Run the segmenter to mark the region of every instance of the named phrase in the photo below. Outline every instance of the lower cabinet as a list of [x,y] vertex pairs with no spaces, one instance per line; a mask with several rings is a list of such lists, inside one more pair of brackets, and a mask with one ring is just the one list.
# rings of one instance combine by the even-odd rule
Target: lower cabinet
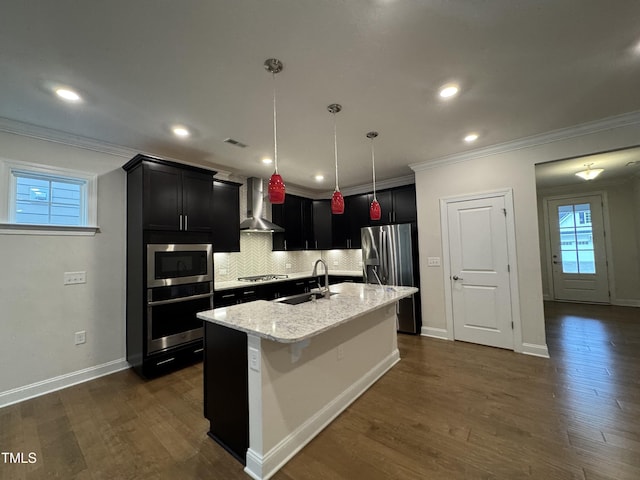
[[247,337],[245,333],[205,321],[205,329],[204,394],[204,414],[210,423],[208,435],[241,462],[246,465],[246,453],[249,446],[248,366],[247,353]]
[[[324,275],[316,277],[306,277],[278,282],[270,283],[255,284],[249,287],[221,290],[214,292],[214,308],[219,308],[238,304],[256,300],[269,300],[298,294],[308,292],[321,285],[324,286]],[[338,275],[333,275],[329,274],[329,283],[334,284],[346,282],[363,282],[362,276]]]
[[185,366],[193,364],[202,361],[203,357],[203,340],[201,339],[175,347],[163,352],[148,355],[141,364],[135,367],[139,374],[148,379],[160,376]]

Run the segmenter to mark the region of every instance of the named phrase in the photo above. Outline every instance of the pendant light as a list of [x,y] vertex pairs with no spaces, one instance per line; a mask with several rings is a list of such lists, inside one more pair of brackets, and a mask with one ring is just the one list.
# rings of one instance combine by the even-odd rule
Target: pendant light
[[333,114],[334,118],[334,145],[335,167],[336,186],[331,201],[331,208],[332,214],[344,214],[344,199],[342,194],[339,189],[338,180],[338,161],[337,138],[337,130],[336,113],[341,112],[342,106],[338,104],[332,104],[327,107],[329,112]]
[[376,196],[376,188],[375,165],[375,161],[373,140],[378,136],[378,132],[373,131],[366,134],[367,138],[371,139],[371,154],[372,162],[373,184],[373,200],[370,205],[370,209],[369,212],[371,220],[380,220],[381,216],[381,208]]
[[273,78],[273,125],[274,147],[274,164],[275,170],[270,179],[268,185],[268,195],[269,201],[273,204],[283,204],[285,200],[285,185],[281,176],[278,172],[277,134],[276,96],[275,81],[275,75],[283,70],[283,63],[277,59],[272,58],[265,60],[264,65],[265,69],[272,74]]

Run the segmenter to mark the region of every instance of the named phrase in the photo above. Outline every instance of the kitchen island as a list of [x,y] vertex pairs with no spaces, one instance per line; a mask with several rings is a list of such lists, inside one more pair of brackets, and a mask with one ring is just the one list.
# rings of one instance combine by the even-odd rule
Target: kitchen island
[[416,288],[343,283],[331,286],[333,296],[295,305],[264,301],[251,302],[199,313],[198,317],[205,320],[205,415],[210,421],[210,436],[246,465],[245,472],[257,479],[267,479],[273,474],[399,360],[396,329],[396,305],[398,300],[418,292]]

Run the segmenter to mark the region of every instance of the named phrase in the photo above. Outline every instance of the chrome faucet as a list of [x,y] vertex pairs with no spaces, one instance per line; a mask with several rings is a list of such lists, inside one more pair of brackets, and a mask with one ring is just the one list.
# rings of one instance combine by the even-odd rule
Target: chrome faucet
[[322,263],[324,267],[325,277],[325,287],[323,288],[318,284],[321,293],[323,293],[324,297],[328,299],[330,298],[329,283],[328,272],[328,268],[326,263],[323,259],[319,259],[315,262],[313,270],[312,275],[315,279],[317,276],[317,267],[319,263]]

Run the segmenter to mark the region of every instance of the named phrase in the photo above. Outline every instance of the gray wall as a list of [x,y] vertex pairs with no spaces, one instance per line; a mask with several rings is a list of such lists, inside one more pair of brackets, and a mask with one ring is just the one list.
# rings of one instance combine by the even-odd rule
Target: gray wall
[[446,337],[452,333],[446,331],[444,284],[450,280],[444,278],[442,268],[427,267],[427,256],[442,256],[442,238],[440,226],[439,200],[445,197],[462,195],[504,188],[513,188],[516,229],[516,250],[518,262],[519,295],[522,338],[515,339],[516,344],[530,345],[541,350],[546,349],[543,303],[539,229],[535,177],[535,164],[638,145],[640,137],[640,123],[635,119],[626,123],[622,122],[615,124],[610,122],[588,129],[577,129],[562,135],[549,136],[536,143],[527,144],[523,143],[466,155],[414,166],[416,174],[421,284],[421,297],[423,308],[423,333]]
[[[35,163],[98,173],[98,223],[101,230],[94,236],[65,236],[25,234],[0,234],[0,366],[0,405],[53,388],[125,367],[125,173],[120,167],[129,159],[0,131],[0,158]],[[64,271],[87,271],[87,284],[63,286]],[[74,346],[74,331],[86,330],[86,344]]]

